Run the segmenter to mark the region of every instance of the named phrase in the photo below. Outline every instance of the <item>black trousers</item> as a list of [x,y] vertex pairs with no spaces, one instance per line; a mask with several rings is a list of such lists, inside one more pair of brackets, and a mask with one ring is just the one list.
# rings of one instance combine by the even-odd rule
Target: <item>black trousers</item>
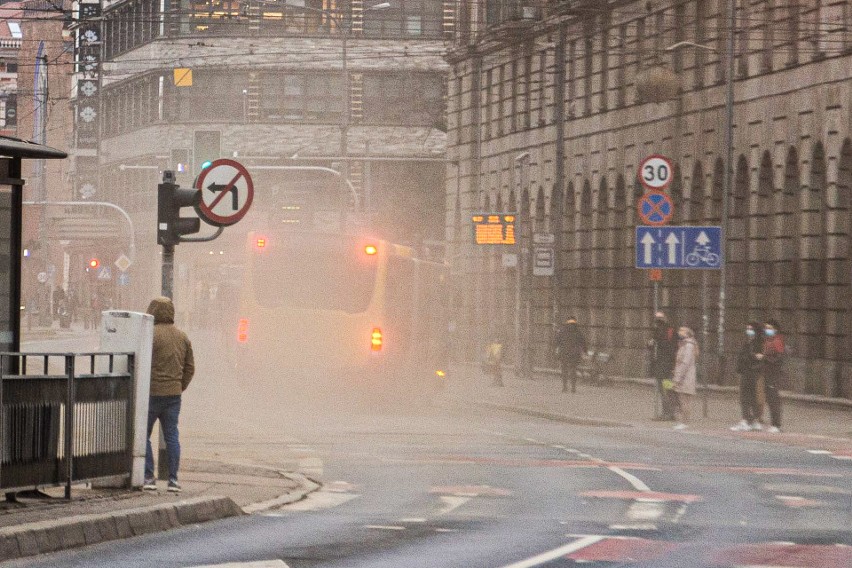
[[563,359],[561,362],[561,373],[563,386],[562,391],[567,393],[569,381],[571,385],[571,392],[576,393],[577,367],[579,363],[579,359]]
[[671,377],[661,378],[657,377],[656,382],[657,388],[661,403],[661,412],[659,417],[665,419],[670,420],[674,420],[674,401],[671,392],[663,387],[663,380],[671,380]]
[[764,381],[766,398],[766,402],[769,409],[771,425],[780,428],[781,426],[781,399],[779,389],[779,385],[780,377],[776,375],[768,374],[764,376]]
[[751,423],[761,418],[761,410],[758,400],[758,394],[757,390],[758,378],[754,377],[741,376],[740,391],[740,399],[742,419],[747,422]]

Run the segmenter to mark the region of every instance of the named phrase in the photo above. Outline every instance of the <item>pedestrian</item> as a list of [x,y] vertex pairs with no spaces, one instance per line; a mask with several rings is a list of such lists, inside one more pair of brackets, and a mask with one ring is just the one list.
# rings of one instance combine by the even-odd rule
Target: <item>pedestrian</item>
[[683,325],[678,330],[678,348],[676,353],[674,373],[672,379],[673,384],[672,388],[674,405],[674,413],[678,423],[673,427],[677,430],[683,430],[687,427],[691,414],[692,399],[696,392],[697,372],[697,363],[699,355],[699,348],[692,329]]
[[486,350],[486,371],[492,378],[492,385],[501,387],[504,386],[502,379],[502,364],[503,346],[501,341],[495,337],[489,344]]
[[587,343],[574,317],[568,317],[558,331],[556,338],[556,352],[560,363],[562,382],[562,392],[567,393],[569,379],[571,386],[571,392],[576,394],[577,368],[579,363],[587,348]]
[[151,378],[148,417],[144,489],[149,490],[156,490],[153,455],[150,439],[154,423],[159,420],[167,448],[169,478],[167,488],[171,492],[180,492],[181,488],[178,482],[178,474],[180,459],[180,450],[178,424],[181,402],[181,394],[187,389],[194,374],[194,360],[192,346],[186,334],[174,325],[175,308],[170,298],[159,297],[152,300],[146,312],[154,316],[154,331],[151,370]]
[[669,324],[666,314],[661,311],[655,312],[653,336],[647,345],[651,355],[651,375],[656,380],[657,392],[656,396],[660,401],[660,413],[656,414],[656,404],[654,420],[670,421],[674,420],[674,414],[672,406],[672,398],[668,390],[664,388],[663,381],[671,380],[675,365],[675,357],[677,350],[677,338],[674,327]]
[[761,325],[756,322],[749,322],[745,328],[746,339],[738,355],[736,370],[740,377],[740,393],[741,421],[729,430],[736,431],[762,430],[761,420],[763,411],[762,396],[759,392],[762,365],[761,360],[764,339]]
[[770,433],[781,433],[781,402],[780,391],[783,364],[786,354],[786,346],[777,320],[771,319],[764,323],[764,336],[762,352],[759,357],[763,364],[763,373],[766,402],[769,408],[771,426],[766,431]]

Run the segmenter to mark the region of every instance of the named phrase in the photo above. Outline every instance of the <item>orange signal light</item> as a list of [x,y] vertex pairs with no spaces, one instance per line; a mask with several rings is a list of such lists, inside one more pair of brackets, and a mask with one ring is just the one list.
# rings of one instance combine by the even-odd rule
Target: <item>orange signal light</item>
[[371,336],[371,351],[381,351],[383,344],[383,336],[382,332],[380,328],[373,328]]
[[98,268],[100,264],[99,260],[97,258],[93,258],[91,259],[90,259],[88,264],[89,268],[94,269]]
[[266,244],[266,239],[262,237],[258,237],[256,240],[256,247],[259,249],[265,248]]
[[365,254],[369,256],[372,256],[377,254],[378,250],[376,246],[374,245],[366,245],[364,249]]
[[238,343],[247,343],[248,339],[248,330],[249,320],[246,318],[241,318],[238,323],[237,338]]

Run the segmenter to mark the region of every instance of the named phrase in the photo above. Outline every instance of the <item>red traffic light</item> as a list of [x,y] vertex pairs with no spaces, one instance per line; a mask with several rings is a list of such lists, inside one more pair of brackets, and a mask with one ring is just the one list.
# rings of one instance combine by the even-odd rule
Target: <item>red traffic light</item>
[[93,258],[88,261],[88,267],[91,269],[96,269],[100,266],[100,262],[98,258]]

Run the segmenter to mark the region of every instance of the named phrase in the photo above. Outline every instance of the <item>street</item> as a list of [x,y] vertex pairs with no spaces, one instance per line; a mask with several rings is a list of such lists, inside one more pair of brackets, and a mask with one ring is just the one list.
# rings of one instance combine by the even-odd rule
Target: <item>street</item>
[[[360,409],[326,404],[293,404],[279,391],[275,399],[229,381],[209,360],[187,399],[182,432],[187,459],[216,455],[238,463],[291,463],[323,486],[296,504],[238,518],[15,562],[7,566],[195,566],[280,560],[292,568],[333,567],[511,567],[597,565],[652,566],[782,566],[837,568],[852,564],[852,463],[811,448],[699,431],[674,432],[665,427],[623,426],[581,426],[477,407],[468,390],[451,385],[429,408]],[[222,435],[223,445],[214,451],[216,435]]]

